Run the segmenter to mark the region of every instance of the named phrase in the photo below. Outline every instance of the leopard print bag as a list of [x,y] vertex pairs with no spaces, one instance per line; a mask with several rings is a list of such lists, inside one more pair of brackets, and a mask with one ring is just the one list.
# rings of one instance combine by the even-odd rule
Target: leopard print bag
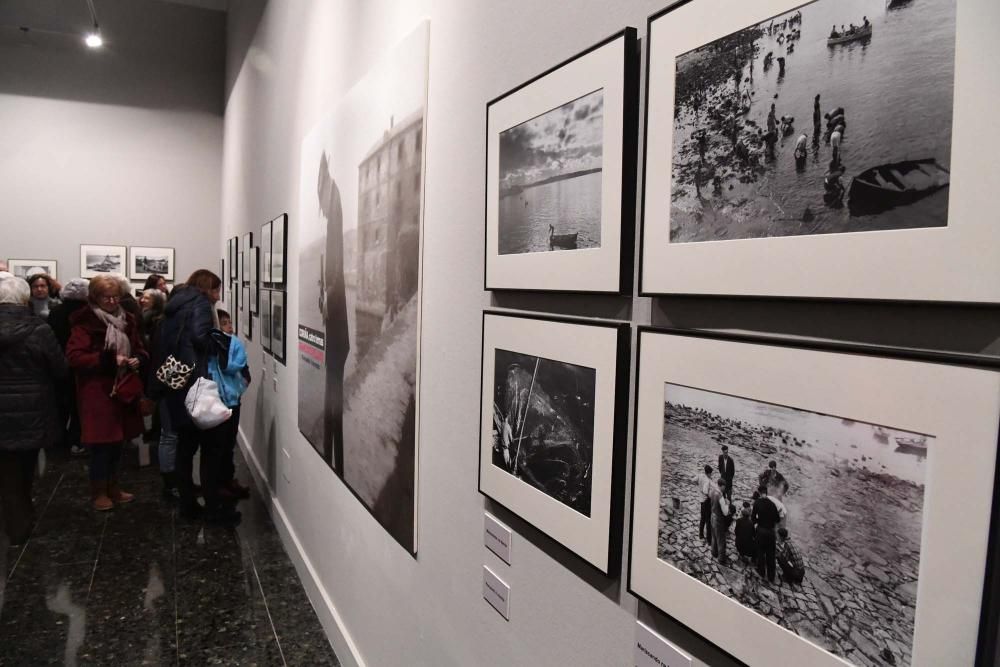
[[182,389],[187,385],[191,375],[194,370],[194,366],[185,364],[177,359],[172,355],[169,355],[163,363],[157,370],[155,375],[158,381],[173,391]]

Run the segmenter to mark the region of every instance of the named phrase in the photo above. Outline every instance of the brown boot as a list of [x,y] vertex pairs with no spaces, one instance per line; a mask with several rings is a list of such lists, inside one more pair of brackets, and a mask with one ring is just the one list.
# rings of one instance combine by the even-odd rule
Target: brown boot
[[114,504],[108,495],[108,483],[105,481],[91,481],[92,508],[98,511],[107,511],[113,508]]
[[111,501],[116,504],[125,504],[133,502],[135,498],[134,494],[123,491],[119,488],[118,481],[117,479],[112,479],[108,484],[108,495]]

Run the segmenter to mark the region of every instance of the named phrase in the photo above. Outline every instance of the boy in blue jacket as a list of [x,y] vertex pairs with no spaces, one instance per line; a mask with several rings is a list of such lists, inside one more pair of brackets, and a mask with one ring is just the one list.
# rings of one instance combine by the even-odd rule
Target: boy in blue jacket
[[225,335],[225,340],[219,340],[219,354],[210,359],[209,366],[210,375],[218,385],[221,399],[233,411],[232,416],[222,427],[226,427],[226,436],[220,439],[220,444],[225,447],[225,451],[220,453],[220,468],[217,479],[219,484],[218,493],[223,500],[235,500],[249,498],[249,488],[239,483],[235,476],[234,452],[237,443],[241,398],[251,380],[246,351],[242,343],[234,333],[231,316],[226,311],[219,309],[218,313],[220,328]]

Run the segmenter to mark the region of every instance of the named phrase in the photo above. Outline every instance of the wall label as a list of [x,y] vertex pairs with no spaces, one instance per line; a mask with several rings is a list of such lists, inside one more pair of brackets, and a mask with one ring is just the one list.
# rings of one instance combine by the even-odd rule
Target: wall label
[[505,619],[509,620],[509,607],[510,587],[492,572],[488,567],[484,566],[483,571],[483,595],[485,600],[499,612]]
[[636,635],[634,653],[634,667],[692,667],[692,658],[679,650],[660,635],[637,620],[636,627]]
[[511,545],[512,533],[511,529],[501,523],[489,513],[485,513],[484,539],[484,543],[487,548],[508,564],[511,564]]

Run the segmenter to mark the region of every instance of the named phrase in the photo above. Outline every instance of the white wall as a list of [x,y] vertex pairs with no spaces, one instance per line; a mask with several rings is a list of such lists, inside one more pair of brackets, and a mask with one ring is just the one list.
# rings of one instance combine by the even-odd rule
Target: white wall
[[[256,381],[244,401],[243,438],[274,494],[274,509],[314,603],[342,660],[377,665],[629,665],[637,615],[696,656],[695,664],[732,665],[732,659],[627,594],[625,573],[604,579],[518,518],[497,510],[515,529],[513,567],[506,566],[482,546],[483,510],[488,504],[477,491],[481,311],[490,305],[634,321],[990,353],[1000,351],[1000,323],[990,309],[917,305],[800,303],[679,298],[587,297],[485,293],[483,289],[485,102],[629,24],[644,38],[646,17],[666,4],[666,0],[579,0],[571,2],[436,0],[246,0],[230,4],[223,192],[223,238],[254,231],[281,212],[289,213],[289,303],[295,303],[300,140],[378,58],[426,17],[430,20],[430,63],[425,186],[418,515],[418,556],[414,559],[387,534],[319,458],[297,430],[295,340],[289,341],[288,367],[265,363],[256,341],[249,348]],[[510,623],[503,620],[481,597],[483,563],[489,565],[512,586]],[[287,331],[296,331],[297,312],[290,309]]]
[[[184,280],[193,270],[204,267],[218,271],[221,199],[225,19],[223,13],[164,3],[105,0],[97,4],[108,47],[92,52],[70,36],[0,31],[0,202],[0,259],[19,258],[56,259],[61,280],[80,275],[79,244],[167,246],[175,248],[176,280]],[[0,20],[19,18],[14,2],[0,11]]]

